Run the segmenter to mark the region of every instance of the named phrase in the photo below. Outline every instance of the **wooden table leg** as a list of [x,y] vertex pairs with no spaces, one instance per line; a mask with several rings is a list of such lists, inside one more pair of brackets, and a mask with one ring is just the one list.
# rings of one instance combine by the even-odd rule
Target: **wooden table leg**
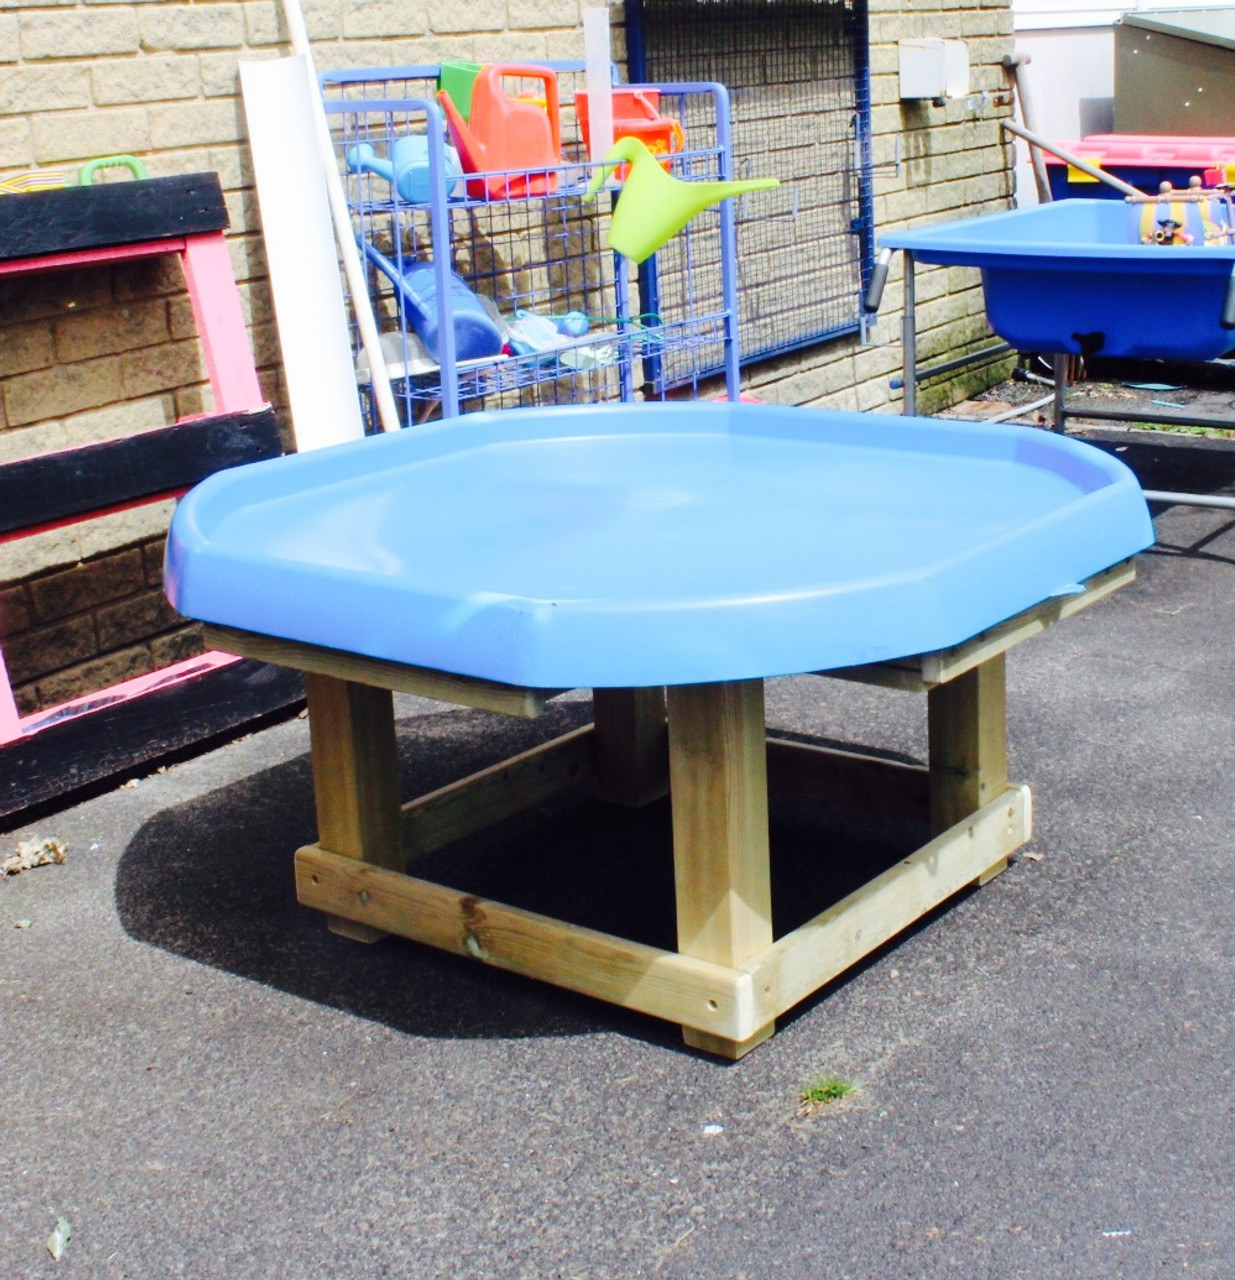
[[610,803],[632,807],[641,807],[665,795],[669,789],[667,733],[664,688],[653,687],[629,689],[597,689],[593,691],[594,737],[598,798]]
[[[736,968],[772,943],[764,702],[762,680],[671,687],[668,691],[668,719],[678,940],[679,953]],[[736,1060],[773,1033],[776,1024],[771,1020],[746,1040],[736,1041],[684,1027],[687,1045]]]
[[[928,692],[928,704],[931,829],[937,836],[981,808],[1008,788],[1006,697],[1006,667],[1004,654],[999,654]],[[976,882],[982,885],[1007,867],[1005,857],[981,875]]]
[[[313,771],[319,842],[324,849],[388,869],[403,870],[398,768],[392,692],[310,672],[305,678],[309,712]],[[331,931],[358,941],[372,942],[386,935],[382,931],[335,916],[327,916]]]

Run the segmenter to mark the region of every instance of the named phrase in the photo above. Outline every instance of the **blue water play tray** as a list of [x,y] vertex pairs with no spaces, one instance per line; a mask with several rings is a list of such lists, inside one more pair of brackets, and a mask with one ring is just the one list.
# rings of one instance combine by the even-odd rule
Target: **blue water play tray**
[[882,235],[881,246],[911,251],[919,261],[930,264],[971,266],[981,268],[987,316],[993,331],[1020,350],[1119,357],[1202,360],[1219,357],[1235,346],[1235,331],[1222,325],[1235,266],[1235,245],[1149,245],[1132,242],[1128,222],[1134,212],[1121,202],[1076,199]]
[[1123,464],[1083,443],[1031,429],[739,404],[693,403],[567,407],[482,413],[216,474],[182,499],[171,525],[164,578],[168,598],[183,614],[209,622],[374,657],[529,687],[635,687],[753,678],[873,662],[943,648],[1059,593],[1151,544],[1154,535],[1140,487]]

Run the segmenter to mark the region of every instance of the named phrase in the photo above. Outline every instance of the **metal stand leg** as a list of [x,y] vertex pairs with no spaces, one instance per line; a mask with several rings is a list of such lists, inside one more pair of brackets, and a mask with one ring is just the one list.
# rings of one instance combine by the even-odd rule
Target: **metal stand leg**
[[1054,392],[1052,430],[1062,434],[1065,430],[1066,411],[1065,404],[1067,385],[1067,370],[1068,358],[1066,354],[1057,353],[1052,356],[1054,383]]
[[912,251],[904,251],[904,312],[901,323],[902,349],[903,415],[909,416],[917,413],[916,389],[917,385],[915,270],[915,260]]

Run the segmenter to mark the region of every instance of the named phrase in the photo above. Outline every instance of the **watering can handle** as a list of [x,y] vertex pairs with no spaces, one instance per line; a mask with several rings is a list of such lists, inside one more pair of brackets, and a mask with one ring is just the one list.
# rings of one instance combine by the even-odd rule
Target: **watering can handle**
[[516,77],[539,80],[545,87],[546,110],[550,121],[553,149],[557,156],[561,154],[560,108],[557,75],[552,69],[534,64],[496,63],[485,66],[479,75],[496,80],[508,77]]

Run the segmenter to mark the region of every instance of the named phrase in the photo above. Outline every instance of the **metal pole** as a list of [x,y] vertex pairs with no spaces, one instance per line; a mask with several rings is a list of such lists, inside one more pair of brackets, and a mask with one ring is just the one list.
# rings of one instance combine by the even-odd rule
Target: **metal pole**
[[1182,505],[1217,508],[1235,510],[1235,497],[1226,497],[1162,491],[1152,491],[1146,490],[1142,492],[1146,500],[1174,505]]
[[913,252],[906,250],[903,255],[904,261],[904,311],[901,323],[903,391],[903,416],[914,416],[917,411],[916,393],[917,389],[916,366],[917,362],[916,347],[915,285],[914,279],[915,263]]
[[1067,414],[1065,403],[1067,384],[1067,355],[1056,352],[1052,357],[1052,362],[1054,381],[1052,430],[1059,433],[1065,432],[1065,422]]
[[1030,130],[1017,125],[1009,120],[1005,119],[1000,121],[1002,127],[1063,160],[1088,175],[1113,187],[1126,195],[1143,198],[1145,193],[1053,143],[1049,142]]
[[[1007,71],[1014,87],[1023,125],[1028,130],[1036,130],[1036,114],[1032,107],[1028,86],[1019,69],[1031,63],[1031,56],[1018,51],[1002,58],[1002,65]],[[1029,156],[1039,203],[1049,203],[1052,197],[1041,148],[1030,143]]]

